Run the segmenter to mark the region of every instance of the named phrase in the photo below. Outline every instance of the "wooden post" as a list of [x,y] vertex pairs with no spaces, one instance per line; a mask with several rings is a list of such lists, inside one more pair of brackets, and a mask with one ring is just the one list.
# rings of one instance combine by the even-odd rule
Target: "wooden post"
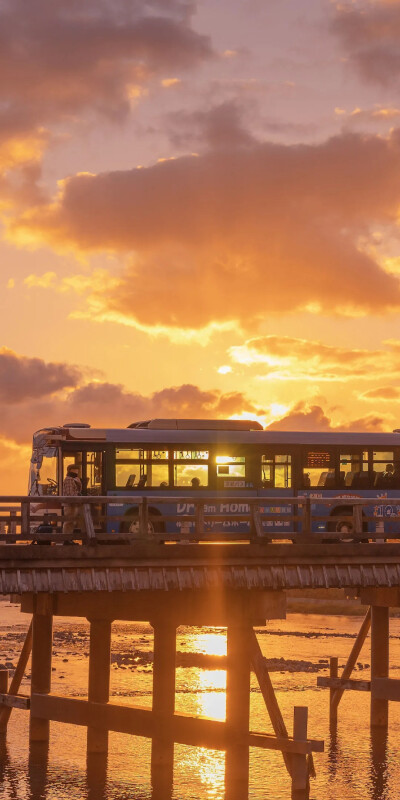
[[[32,648],[32,622],[31,620],[25,639],[17,665],[7,693],[12,695],[18,693],[22,679],[23,678]],[[9,719],[12,711],[12,707],[3,707],[0,711],[0,731],[6,730]]]
[[[89,701],[100,703],[107,703],[109,699],[111,648],[111,621],[106,619],[90,619],[89,677],[88,696]],[[94,727],[88,727],[87,734],[87,753],[105,753],[108,749],[108,731]]]
[[21,534],[28,538],[30,533],[30,503],[21,501]]
[[160,615],[152,624],[154,632],[153,681],[153,712],[156,717],[157,735],[152,738],[151,769],[153,800],[161,800],[172,792],[173,780],[174,746],[172,735],[172,719],[175,708],[176,634],[176,626],[166,613]]
[[147,497],[140,497],[139,500],[139,528],[140,536],[146,539],[148,538],[149,528],[148,512],[148,508]]
[[379,677],[388,677],[389,667],[389,607],[383,606],[371,606],[371,712],[370,719],[371,727],[377,727],[387,729],[388,725],[388,700],[374,697],[373,686],[373,679]]
[[[331,688],[329,694],[329,719],[330,729],[337,729],[337,713],[338,705],[334,702],[335,690]],[[330,678],[338,678],[338,657],[330,657]]]
[[[51,689],[51,674],[53,631],[52,600],[51,596],[46,594],[38,594],[36,601],[36,608],[33,614],[32,623],[32,655],[31,678],[31,693],[49,694]],[[30,716],[30,741],[40,741],[49,742],[49,721],[34,717],[31,711]]]
[[[343,670],[341,677],[343,680],[347,680],[351,675],[369,631],[371,623],[371,610],[368,609],[351,651],[347,662]],[[330,709],[331,715],[338,706],[344,691],[343,689],[337,689],[332,692],[330,702]]]
[[106,800],[107,788],[107,777],[108,757],[108,753],[88,752],[87,757],[87,770],[86,774],[87,782],[87,800]]
[[[0,670],[0,692],[4,694],[8,692],[8,685],[9,673],[8,669],[4,669]],[[6,730],[6,724],[5,726],[0,724],[0,733],[5,732]]]
[[[307,756],[302,754],[292,754],[291,764],[292,768],[292,789],[291,796],[292,800],[306,800],[309,796],[309,780]],[[307,731],[308,711],[308,707],[294,707],[293,739],[303,740],[307,740]]]
[[195,504],[195,534],[200,535],[204,534],[204,502],[196,499]]
[[[274,691],[269,672],[266,665],[266,660],[262,653],[255,631],[252,629],[250,635],[250,649],[252,666],[256,675],[271,722],[275,735],[280,738],[288,738],[288,732]],[[281,752],[287,769],[291,775],[291,757],[289,753]]]
[[28,770],[29,800],[42,800],[47,796],[48,784],[48,765],[49,749],[48,742],[40,741],[31,741],[29,747]]
[[307,537],[311,535],[312,531],[311,501],[310,497],[306,497],[305,502],[303,506],[302,527],[302,536]]
[[227,633],[227,674],[226,697],[226,722],[229,732],[229,744],[226,752],[225,773],[226,800],[233,796],[248,791],[249,771],[249,746],[245,743],[248,738],[250,710],[250,677],[251,673],[250,648],[250,626],[244,621],[228,624]]

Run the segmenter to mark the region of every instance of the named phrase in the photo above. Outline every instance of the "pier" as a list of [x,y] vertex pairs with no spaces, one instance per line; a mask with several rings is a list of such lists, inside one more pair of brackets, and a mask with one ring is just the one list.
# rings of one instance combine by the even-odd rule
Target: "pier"
[[[0,497],[0,593],[13,595],[33,618],[11,683],[6,670],[0,671],[0,729],[5,735],[14,708],[26,709],[30,716],[30,743],[48,742],[51,720],[87,727],[87,757],[107,752],[109,730],[151,738],[153,786],[172,787],[175,742],[226,751],[226,771],[235,799],[248,797],[249,747],[280,750],[291,780],[291,798],[299,800],[309,797],[309,783],[315,772],[314,753],[322,753],[325,744],[308,731],[307,707],[294,707],[292,719],[283,718],[254,628],[285,616],[288,589],[341,588],[358,595],[369,608],[342,674],[338,674],[337,659],[331,658],[329,678],[317,678],[318,685],[329,689],[330,727],[337,727],[340,698],[348,690],[370,692],[370,727],[388,730],[388,702],[400,700],[400,682],[389,677],[389,609],[400,606],[400,540],[386,540],[384,526],[374,534],[365,531],[363,507],[377,500],[353,500],[352,534],[335,531],[313,533],[313,511],[309,498],[273,498],[274,512],[259,498],[249,499],[240,519],[248,522],[248,533],[225,532],[220,515],[210,512],[211,498],[170,498],[170,504],[186,503],[187,513],[180,515],[180,533],[148,532],[152,514],[145,497],[138,497],[139,523],[137,532],[110,533],[110,505],[116,501],[111,497],[51,498],[51,508],[38,508],[38,497]],[[178,714],[175,709],[176,629],[180,626],[222,626],[227,628],[227,660],[226,721],[221,721]],[[109,701],[111,625],[114,620],[148,621],[154,630],[153,684],[152,709],[122,705]],[[53,617],[86,617],[90,623],[89,674],[87,700],[51,694]],[[250,731],[250,671],[255,673],[274,732]],[[352,680],[352,671],[370,630],[371,634],[371,681]],[[62,531],[62,510],[70,501],[81,505],[79,528],[66,536]],[[31,693],[21,694],[20,684],[31,655]],[[241,498],[229,498],[225,519],[234,520]],[[206,530],[210,522],[221,524],[221,530]],[[172,509],[163,522],[175,517]],[[273,532],[264,523],[273,520]]]

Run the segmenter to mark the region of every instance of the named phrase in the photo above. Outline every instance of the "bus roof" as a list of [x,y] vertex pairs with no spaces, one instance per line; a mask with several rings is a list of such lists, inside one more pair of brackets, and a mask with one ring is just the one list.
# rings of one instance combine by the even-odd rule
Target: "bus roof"
[[328,446],[357,447],[364,448],[371,447],[391,449],[400,444],[400,436],[398,432],[388,433],[365,433],[332,431],[324,432],[317,432],[254,430],[240,430],[227,427],[215,428],[210,427],[198,428],[191,427],[182,429],[174,427],[157,428],[153,427],[136,427],[107,429],[60,426],[42,429],[34,434],[34,444],[56,444],[60,442],[102,442],[126,444],[135,443],[147,446],[165,444],[192,444],[203,445],[216,443],[234,445],[257,444],[266,446],[281,445],[286,447],[302,445],[316,447]]

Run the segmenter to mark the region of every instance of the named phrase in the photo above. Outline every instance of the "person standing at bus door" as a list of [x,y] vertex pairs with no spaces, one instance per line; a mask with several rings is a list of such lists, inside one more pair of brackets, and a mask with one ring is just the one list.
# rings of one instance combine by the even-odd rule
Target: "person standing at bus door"
[[[67,468],[67,474],[63,482],[63,496],[80,496],[82,492],[82,483],[78,474],[76,465],[70,464]],[[80,516],[80,505],[71,503],[63,506],[64,521],[63,526],[63,534],[69,534],[73,533]],[[71,540],[65,540],[63,544],[69,544]]]

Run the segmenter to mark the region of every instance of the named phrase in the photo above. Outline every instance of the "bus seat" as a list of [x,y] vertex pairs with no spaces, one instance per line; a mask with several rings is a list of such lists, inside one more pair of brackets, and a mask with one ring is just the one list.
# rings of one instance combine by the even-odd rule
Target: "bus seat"
[[374,488],[381,489],[386,488],[385,485],[385,478],[383,472],[376,472],[374,483]]
[[353,482],[354,477],[356,473],[354,471],[350,471],[346,474],[345,479],[345,487],[351,487]]
[[136,474],[130,474],[126,483],[125,488],[133,488],[134,482],[135,482]]
[[336,483],[335,476],[335,472],[330,470],[327,474],[324,485],[324,487],[328,489],[332,489],[335,488]]
[[325,486],[326,479],[328,475],[328,472],[326,471],[321,473],[317,484],[320,488],[320,486]]
[[356,472],[353,479],[352,486],[359,489],[365,489],[369,488],[369,477],[367,471],[362,471],[360,472]]

